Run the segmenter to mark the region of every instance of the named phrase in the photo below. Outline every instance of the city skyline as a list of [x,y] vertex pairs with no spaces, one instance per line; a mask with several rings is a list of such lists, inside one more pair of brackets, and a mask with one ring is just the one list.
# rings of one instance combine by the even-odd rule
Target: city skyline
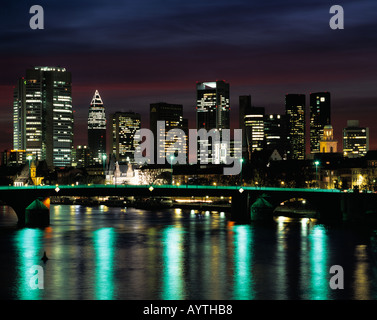
[[[331,5],[326,1],[311,1],[304,4],[298,1],[261,3],[255,4],[244,1],[227,2],[222,0],[214,4],[207,4],[195,1],[186,4],[142,1],[131,5],[80,2],[50,3],[41,0],[40,4],[45,10],[45,30],[31,30],[29,26],[29,3],[7,3],[5,7],[4,28],[0,31],[2,71],[0,77],[1,149],[11,149],[12,129],[12,92],[17,80],[27,68],[37,65],[60,65],[67,68],[73,74],[72,85],[73,108],[75,113],[75,145],[85,144],[87,134],[79,135],[86,130],[87,107],[94,90],[99,90],[109,112],[132,111],[142,114],[142,127],[148,127],[149,104],[162,101],[173,104],[182,104],[190,127],[195,127],[195,85],[197,81],[212,81],[224,78],[230,85],[231,127],[237,127],[238,96],[251,95],[254,106],[265,108],[267,113],[284,113],[284,96],[288,93],[301,93],[307,96],[307,114],[310,92],[330,91],[332,95],[332,121],[335,139],[341,142],[342,130],[347,124],[347,120],[359,120],[361,126],[370,127],[370,149],[377,149],[377,128],[374,124],[374,111],[377,105],[376,84],[376,63],[374,59],[377,50],[375,29],[376,21],[371,13],[376,11],[377,4],[372,1],[340,1],[345,13],[345,30],[332,30],[329,26],[329,9]],[[96,23],[94,17],[101,18],[101,24]],[[210,18],[206,13],[209,9],[212,13]]]

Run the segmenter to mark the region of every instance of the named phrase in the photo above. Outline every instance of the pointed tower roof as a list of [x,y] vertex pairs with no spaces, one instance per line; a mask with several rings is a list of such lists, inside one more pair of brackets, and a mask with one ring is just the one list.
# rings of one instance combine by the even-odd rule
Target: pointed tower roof
[[93,97],[91,102],[91,106],[103,106],[103,102],[101,97],[98,91],[99,90],[96,90]]

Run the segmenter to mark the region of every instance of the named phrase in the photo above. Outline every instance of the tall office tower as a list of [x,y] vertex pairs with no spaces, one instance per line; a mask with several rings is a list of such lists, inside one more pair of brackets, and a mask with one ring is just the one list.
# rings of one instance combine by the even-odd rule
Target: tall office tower
[[[158,158],[162,159],[162,158],[166,159],[166,155],[169,147],[179,140],[167,140],[166,137],[167,132],[172,129],[182,129],[185,133],[185,140],[183,143],[182,148],[187,156],[187,120],[183,120],[183,106],[178,104],[170,104],[162,102],[150,104],[150,129],[154,136],[154,141],[155,145],[154,147],[156,158],[156,162]],[[158,132],[157,121],[165,121],[165,137],[160,140],[161,132]],[[158,144],[162,148],[157,148]]]
[[249,95],[247,96],[239,96],[239,129],[242,129],[242,156],[243,158],[248,157],[248,151],[246,134],[245,123],[245,115],[250,114],[252,106],[251,103],[251,96]]
[[121,162],[135,163],[134,157],[135,150],[139,142],[138,143],[137,139],[141,138],[136,135],[137,130],[141,129],[141,117],[139,113],[129,112],[117,112],[111,115],[111,122],[110,122],[112,130],[111,139],[111,152],[115,157],[116,161]]
[[75,150],[75,158],[76,166],[79,168],[84,168],[93,165],[93,158],[91,150],[85,145],[78,145]]
[[286,116],[278,114],[266,114],[264,120],[265,147],[265,148],[274,151],[276,148],[283,158],[286,153],[286,138],[287,134],[286,129],[287,131],[286,124]]
[[57,166],[58,167],[70,166],[72,161],[73,127],[73,118],[71,88],[71,73],[60,67],[33,67],[35,68],[26,70],[26,76],[18,81],[14,91],[13,115],[14,129],[13,137],[14,149],[19,150],[26,150],[26,155],[32,155],[40,160],[45,160],[49,167]]
[[360,157],[365,155],[369,149],[369,127],[359,127],[359,120],[347,120],[347,127],[343,129],[343,152],[344,156],[352,158],[353,157]]
[[310,152],[313,153],[320,152],[320,148],[319,143],[324,132],[323,130],[325,125],[330,125],[331,121],[331,97],[329,92],[318,92],[316,93],[311,93],[310,96]]
[[88,119],[88,145],[93,155],[93,159],[95,163],[100,164],[103,162],[103,156],[106,156],[106,123],[105,108],[102,100],[98,90],[96,90],[91,102],[89,110]]
[[287,94],[285,97],[285,105],[287,121],[287,140],[288,146],[287,155],[288,159],[293,159],[304,160],[305,158],[305,117],[305,94]]
[[[218,80],[214,82],[197,82],[196,86],[197,94],[196,119],[196,126],[198,130],[203,129],[209,131],[216,128],[219,131],[221,140],[221,129],[230,129],[230,105],[229,84],[222,80]],[[198,139],[198,146],[197,161],[200,163],[211,163],[212,161],[216,162],[218,160],[213,160],[216,156],[215,149],[219,150],[224,147],[213,145],[211,139],[204,140]],[[209,152],[201,152],[200,146],[205,146]],[[222,153],[225,154],[229,151],[221,150]]]
[[244,123],[246,134],[246,139],[249,152],[249,156],[253,151],[259,151],[263,150],[264,145],[265,141],[264,134],[264,123],[265,109],[262,107],[252,107],[249,112],[249,113],[244,116]]
[[212,129],[230,129],[230,119],[229,115],[230,111],[229,88],[229,84],[222,80],[219,80],[215,82],[198,82],[196,86],[197,92],[197,98],[196,117],[197,129],[204,128],[208,131]]

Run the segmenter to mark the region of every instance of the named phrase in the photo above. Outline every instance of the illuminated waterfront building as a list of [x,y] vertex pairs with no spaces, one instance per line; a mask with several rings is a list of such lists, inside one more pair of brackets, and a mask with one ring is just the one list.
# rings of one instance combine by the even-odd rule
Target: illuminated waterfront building
[[292,159],[303,160],[305,159],[305,115],[305,94],[287,94],[285,97],[285,106],[287,121],[287,140],[288,146],[287,155],[288,159]]
[[26,70],[26,76],[18,81],[17,85],[14,90],[13,115],[13,144],[14,150],[26,150],[25,155],[32,155],[34,159],[45,160],[49,167],[61,167],[70,166],[72,161],[73,121],[71,86],[71,73],[60,67],[33,67],[35,68]]
[[140,114],[132,112],[117,112],[112,114],[110,123],[112,128],[111,139],[111,151],[115,158],[119,162],[123,162],[134,163],[134,156],[135,150],[138,144],[137,139],[140,139],[135,135],[137,130],[141,129],[141,118]]
[[365,155],[369,149],[369,128],[365,127],[359,127],[359,120],[347,120],[347,127],[343,129],[343,152],[344,156],[352,158],[355,157],[360,157]]
[[337,151],[337,143],[338,143],[333,137],[333,127],[330,125],[325,125],[323,129],[323,133],[322,138],[319,142],[319,147],[320,153],[336,153]]
[[330,125],[331,121],[331,97],[329,92],[318,92],[316,93],[311,93],[310,96],[310,152],[313,153],[320,152],[320,147],[319,143],[323,135],[323,130],[326,125]]
[[88,146],[92,153],[94,162],[100,164],[101,164],[103,160],[102,158],[106,153],[106,121],[105,108],[101,97],[97,89],[96,90],[91,102],[89,110],[88,119]]

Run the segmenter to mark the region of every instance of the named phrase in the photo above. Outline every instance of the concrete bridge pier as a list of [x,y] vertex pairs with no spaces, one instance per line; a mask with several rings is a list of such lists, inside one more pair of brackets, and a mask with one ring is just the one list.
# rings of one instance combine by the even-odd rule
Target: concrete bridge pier
[[234,221],[244,223],[250,222],[250,197],[248,193],[246,192],[237,192],[232,195],[231,212],[231,220]]
[[20,227],[47,227],[50,223],[50,211],[49,198],[39,199],[38,198],[34,200],[30,198],[24,198],[20,199],[10,199],[6,201],[7,205],[11,207],[15,212],[17,216],[18,220],[17,225]]

